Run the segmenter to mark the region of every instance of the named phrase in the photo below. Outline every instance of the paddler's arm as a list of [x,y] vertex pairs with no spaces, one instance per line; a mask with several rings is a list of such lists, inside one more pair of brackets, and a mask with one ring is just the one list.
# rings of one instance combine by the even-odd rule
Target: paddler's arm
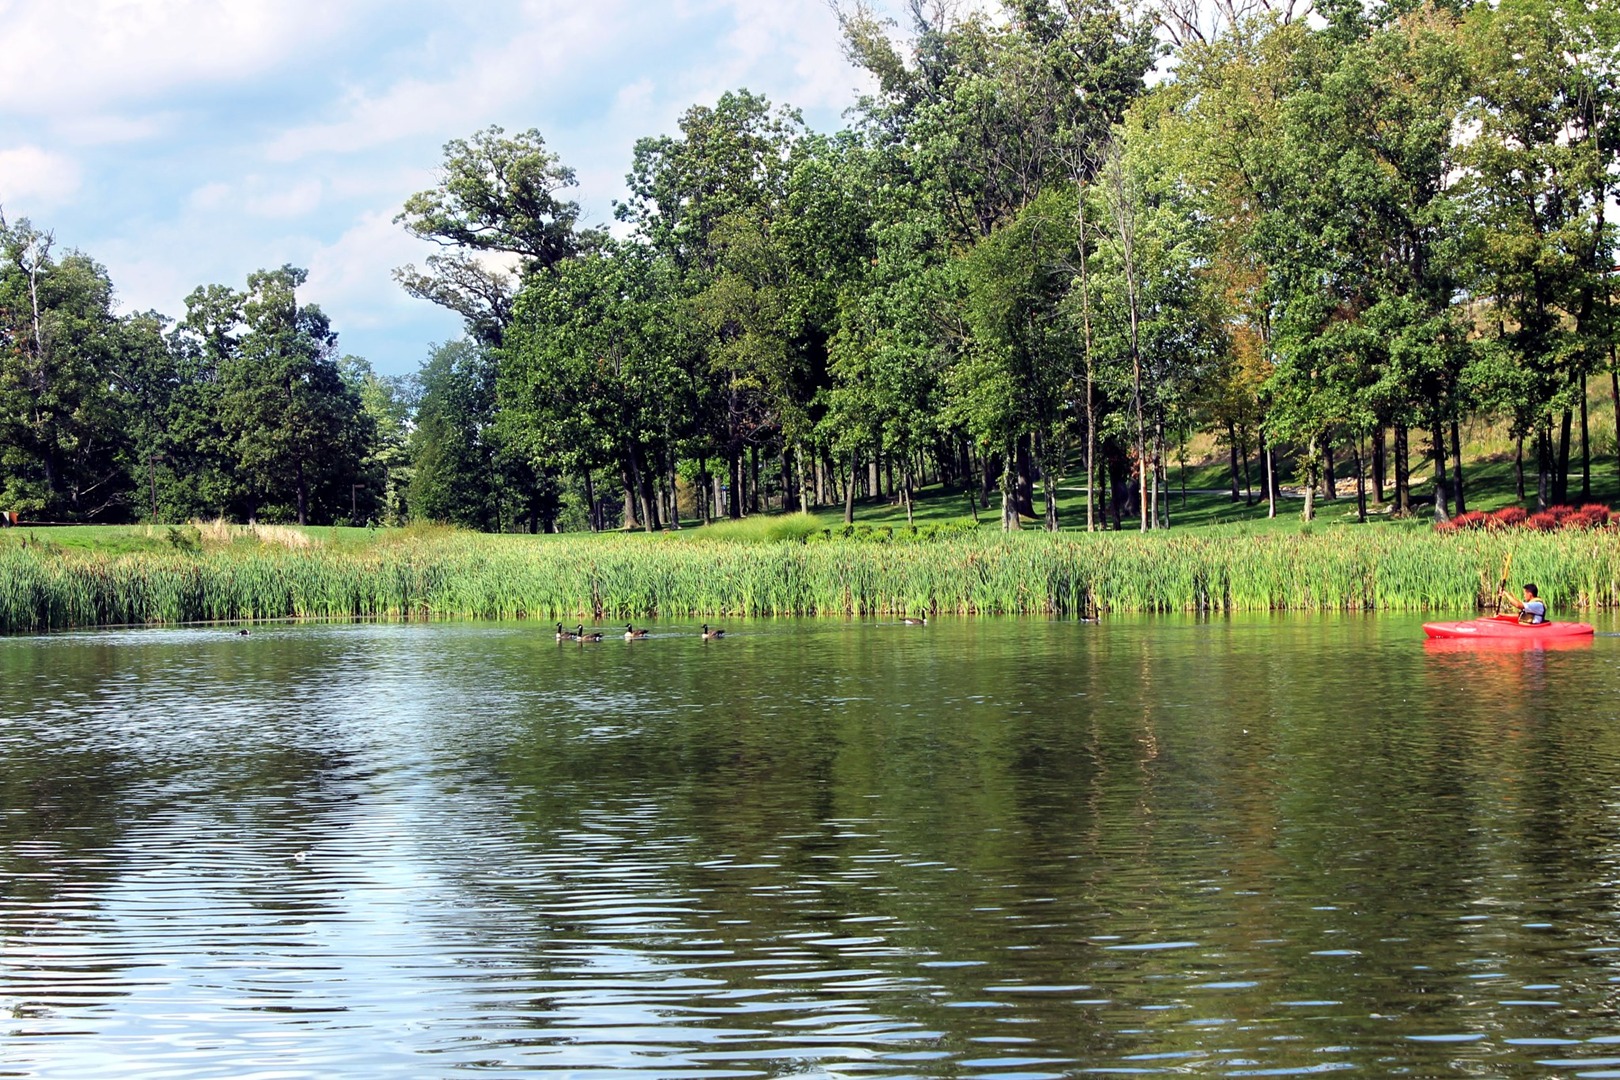
[[1500,595],[1501,599],[1505,601],[1518,610],[1523,611],[1525,607],[1525,603],[1504,590]]

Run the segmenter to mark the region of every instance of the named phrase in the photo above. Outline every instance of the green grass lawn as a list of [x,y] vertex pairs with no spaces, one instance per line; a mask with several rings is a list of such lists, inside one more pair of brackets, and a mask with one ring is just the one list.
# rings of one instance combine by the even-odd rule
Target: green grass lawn
[[[1172,528],[1235,531],[1296,532],[1303,528],[1303,497],[1279,497],[1277,519],[1268,519],[1266,502],[1231,501],[1228,468],[1224,463],[1188,464],[1187,468],[1171,467],[1168,504]],[[1526,476],[1528,502],[1521,503],[1516,496],[1513,460],[1509,457],[1467,463],[1463,477],[1468,509],[1491,511],[1509,505],[1533,505],[1535,479],[1532,462]],[[918,491],[914,516],[917,524],[972,521],[966,496],[961,487],[936,485]],[[1403,521],[1391,517],[1387,507],[1375,507],[1370,490],[1368,526],[1407,528],[1432,525],[1432,469],[1414,462],[1414,476],[1424,482],[1414,485],[1414,499],[1429,501],[1413,517]],[[1339,477],[1337,499],[1324,501],[1318,492],[1314,528],[1358,525],[1354,478]],[[1084,471],[1059,482],[1058,510],[1061,529],[1085,528]],[[907,524],[904,507],[886,500],[869,499],[856,501],[855,521],[873,526],[901,528]],[[1620,484],[1613,459],[1593,462],[1591,501],[1620,505]],[[813,514],[824,528],[843,528],[842,506],[820,507]],[[999,503],[979,512],[981,527],[999,527]],[[1570,477],[1569,503],[1582,503],[1579,474]],[[1124,529],[1134,529],[1133,520],[1123,520]],[[1292,487],[1291,478],[1283,478],[1282,487]],[[1026,522],[1026,527],[1039,527],[1039,520]]]
[[[1205,531],[1218,535],[1288,534],[1331,528],[1427,529],[1432,523],[1432,507],[1421,504],[1413,518],[1394,520],[1386,508],[1372,508],[1366,526],[1357,523],[1354,480],[1341,478],[1337,500],[1316,500],[1317,520],[1308,526],[1300,519],[1304,500],[1296,496],[1278,499],[1278,517],[1268,520],[1266,502],[1231,501],[1226,463],[1218,461],[1171,467],[1168,503],[1173,532]],[[34,545],[117,554],[175,550],[199,541],[199,531],[190,525],[137,525],[23,527],[0,531],[0,546]],[[842,504],[820,507],[808,514],[771,512],[702,526],[694,520],[683,520],[681,530],[670,537],[721,539],[742,543],[776,542],[828,531],[836,535],[844,529]],[[1526,478],[1528,503],[1517,500],[1512,457],[1498,454],[1468,463],[1464,478],[1468,508],[1488,511],[1534,502],[1533,462]],[[959,485],[932,485],[918,491],[913,518],[919,528],[947,525],[960,530],[974,523],[966,493]],[[321,547],[357,549],[403,536],[423,536],[439,527],[428,525],[393,530],[321,525],[297,530]],[[858,527],[903,530],[908,525],[904,507],[885,498],[856,500],[854,517]],[[1085,528],[1084,472],[1076,470],[1058,483],[1059,522],[1065,531]],[[1620,480],[1612,454],[1593,461],[1591,500],[1620,508]],[[1433,489],[1428,462],[1414,462],[1415,498],[1431,500]],[[980,508],[978,530],[999,529],[999,503]],[[1582,503],[1579,474],[1571,477],[1569,503]],[[544,543],[557,538],[511,535],[510,543]],[[240,535],[230,542],[249,546],[261,541]],[[1121,522],[1126,531],[1135,531],[1134,518]],[[1040,520],[1026,520],[1025,528],[1039,528]]]

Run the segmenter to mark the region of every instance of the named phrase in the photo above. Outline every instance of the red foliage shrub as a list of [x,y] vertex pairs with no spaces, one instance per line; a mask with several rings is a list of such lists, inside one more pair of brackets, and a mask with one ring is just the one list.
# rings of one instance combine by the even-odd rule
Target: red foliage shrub
[[1497,511],[1489,516],[1486,523],[1488,528],[1497,529],[1513,528],[1523,526],[1527,520],[1528,516],[1525,510],[1516,506],[1510,506]]
[[1613,515],[1610,509],[1602,504],[1592,503],[1581,506],[1579,512],[1592,518],[1598,526],[1608,525]]
[[1575,512],[1575,508],[1571,506],[1563,504],[1559,504],[1548,507],[1545,513],[1552,515],[1555,520],[1560,522],[1566,517]]
[[1597,527],[1597,522],[1589,515],[1581,511],[1575,511],[1564,517],[1559,523],[1559,527],[1566,530],[1586,531]]
[[1462,513],[1450,519],[1454,529],[1463,530],[1484,528],[1487,523],[1487,516],[1484,512],[1475,510]]
[[1529,516],[1524,523],[1526,527],[1532,530],[1547,532],[1555,531],[1559,526],[1559,518],[1550,511],[1544,511]]

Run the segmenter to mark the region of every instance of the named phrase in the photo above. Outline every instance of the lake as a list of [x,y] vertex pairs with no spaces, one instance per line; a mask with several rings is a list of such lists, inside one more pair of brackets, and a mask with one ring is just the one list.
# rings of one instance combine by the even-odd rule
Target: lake
[[1416,618],[1297,617],[1113,620],[1102,626],[1029,619],[946,620],[923,628],[835,620],[733,622],[724,641],[700,642],[694,625],[656,625],[650,641],[558,645],[549,625],[468,623],[130,630],[0,640],[0,1077],[529,1077],[1044,1077],[1123,1075],[1620,1076],[1620,638],[1569,651],[1487,652],[1426,650]]

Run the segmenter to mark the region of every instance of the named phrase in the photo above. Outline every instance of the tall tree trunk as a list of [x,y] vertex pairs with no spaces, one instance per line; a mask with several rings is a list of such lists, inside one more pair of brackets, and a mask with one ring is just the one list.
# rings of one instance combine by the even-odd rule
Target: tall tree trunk
[[908,526],[914,527],[913,496],[913,479],[911,467],[909,461],[903,466],[902,485],[902,494],[905,505]]
[[1384,492],[1387,488],[1386,429],[1382,423],[1374,427],[1371,460],[1375,504],[1382,504],[1384,500]]
[[974,470],[975,466],[972,455],[964,438],[962,445],[962,485],[974,523],[978,525],[978,501],[977,497],[979,485]]
[[1148,529],[1155,529],[1159,528],[1159,462],[1157,424],[1155,424],[1155,432],[1150,447],[1150,467],[1148,473],[1151,479],[1145,493],[1148,515]]
[[1337,501],[1337,480],[1333,455],[1333,446],[1331,433],[1323,435],[1323,493],[1325,501]]
[[1015,511],[1022,517],[1034,518],[1036,516],[1033,505],[1033,485],[1034,455],[1032,451],[1032,436],[1026,433],[1018,438],[1015,447],[1015,484],[1014,501]]
[[1590,438],[1588,408],[1585,382],[1583,378],[1580,408],[1581,472],[1582,472],[1581,495],[1583,503],[1591,501],[1591,465],[1589,443]]
[[1455,510],[1458,515],[1466,513],[1466,501],[1464,472],[1460,444],[1460,421],[1454,418],[1451,422],[1451,445],[1454,473]]
[[1363,434],[1357,430],[1354,436],[1354,454],[1353,463],[1356,475],[1357,505],[1357,519],[1359,523],[1365,523],[1367,518],[1367,489],[1363,452]]
[[622,485],[624,490],[623,522],[622,529],[633,530],[640,528],[640,519],[636,508],[638,487],[632,474],[633,467],[627,457],[620,468]]
[[681,527],[680,522],[680,506],[678,464],[672,453],[669,460],[668,477],[670,497],[668,520],[671,528],[678,531]]
[[1016,476],[1017,446],[1009,446],[1002,457],[1003,468],[1000,486],[1002,498],[1002,527],[1004,531],[1013,531],[1022,528],[1017,505]]
[[1412,513],[1410,482],[1410,454],[1409,431],[1404,422],[1398,422],[1394,425],[1393,448],[1395,482],[1394,493],[1394,516],[1405,517]]
[[1543,417],[1537,433],[1537,485],[1536,508],[1539,512],[1549,508],[1552,492],[1550,474],[1554,465],[1554,459],[1551,424],[1551,414]]
[[1040,467],[1044,503],[1043,522],[1045,530],[1052,532],[1058,531],[1058,520],[1056,496],[1056,472],[1051,467],[1051,448],[1043,434],[1036,441],[1037,457]]
[[745,471],[743,461],[743,451],[740,445],[736,445],[728,456],[729,482],[729,490],[727,494],[727,516],[733,520],[740,520],[743,516],[743,491]]
[[1447,467],[1447,452],[1444,424],[1437,418],[1434,422],[1431,434],[1431,449],[1435,472],[1434,488],[1435,492],[1435,521],[1440,522],[1448,521],[1450,517],[1450,486]]
[[1108,511],[1111,501],[1109,490],[1108,458],[1105,452],[1096,460],[1096,496],[1097,531],[1108,531]]
[[844,512],[844,521],[846,526],[853,523],[854,499],[858,473],[858,459],[853,448],[850,452],[849,482],[845,491]]
[[654,532],[660,530],[659,497],[656,488],[656,476],[650,465],[643,466],[643,454],[639,449],[632,455],[632,470],[638,485],[639,506],[645,531]]
[[1132,403],[1136,421],[1137,480],[1139,531],[1148,531],[1147,472],[1148,462],[1142,363],[1139,340],[1140,313],[1135,258],[1135,197],[1120,147],[1115,145],[1108,170],[1111,199],[1125,285],[1129,351],[1132,367]]
[[794,463],[797,489],[796,496],[796,509],[807,512],[812,508],[805,504],[807,492],[804,449],[802,443],[796,445],[794,449]]
[[1557,451],[1556,472],[1553,491],[1555,501],[1560,504],[1566,503],[1568,499],[1568,476],[1569,470],[1573,416],[1571,410],[1566,408],[1562,411]]
[[748,505],[750,513],[757,514],[761,512],[761,489],[760,478],[759,449],[757,445],[750,445],[749,450],[750,478],[750,492]]
[[1229,446],[1230,476],[1231,502],[1236,503],[1240,501],[1239,452],[1235,425],[1228,420],[1227,426]]
[[306,526],[308,519],[308,490],[303,460],[300,456],[295,462],[296,478],[296,492],[297,522],[300,527]]
[[1095,487],[1096,483],[1096,430],[1093,345],[1089,283],[1089,259],[1085,214],[1087,195],[1082,183],[1077,201],[1078,243],[1081,282],[1086,409],[1086,445],[1085,449],[1087,532],[1096,531]]
[[1317,440],[1314,435],[1309,441],[1304,460],[1305,474],[1303,478],[1304,504],[1302,515],[1303,520],[1308,523],[1314,520],[1316,487],[1317,477],[1314,475],[1318,459],[1318,449]]
[[590,469],[583,469],[583,479],[588,509],[588,529],[593,533],[600,532],[597,502],[594,491],[594,486]]
[[1162,412],[1156,417],[1155,426],[1154,453],[1154,527],[1168,529],[1170,525],[1170,503],[1168,477],[1168,458],[1163,416]]
[[1264,464],[1264,480],[1268,502],[1268,519],[1275,519],[1277,515],[1277,498],[1275,461],[1274,450],[1268,437],[1262,428],[1259,435]]

